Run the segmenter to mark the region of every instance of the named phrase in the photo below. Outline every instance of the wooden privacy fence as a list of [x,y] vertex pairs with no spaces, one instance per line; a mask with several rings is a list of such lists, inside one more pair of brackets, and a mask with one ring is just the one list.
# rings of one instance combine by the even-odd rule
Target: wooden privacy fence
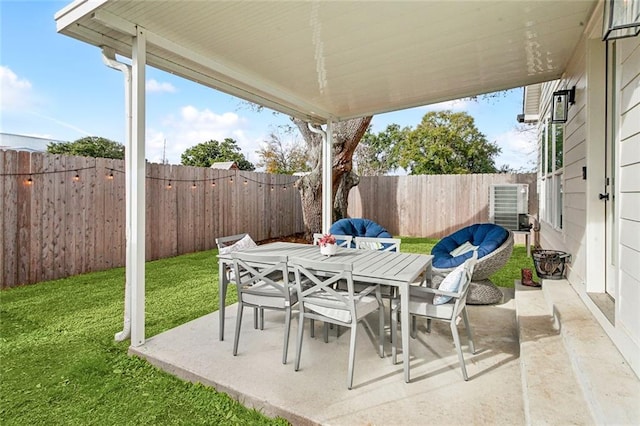
[[525,183],[529,185],[529,214],[536,214],[538,203],[536,187],[536,174],[482,174],[361,177],[359,185],[351,190],[349,197],[349,216],[369,218],[384,226],[393,235],[441,238],[460,228],[474,223],[487,222],[489,218],[489,191],[491,184],[516,183]]
[[[125,186],[124,161],[0,150],[0,229],[2,233],[0,249],[0,289],[120,266],[125,264]],[[214,248],[216,237],[247,232],[256,240],[294,234],[304,230],[299,192],[292,185],[297,178],[293,176],[159,164],[146,164],[146,259],[150,260]]]
[[[1,234],[0,259],[0,289],[120,266],[125,264],[125,178],[123,161],[0,150],[0,228]],[[146,164],[146,259],[151,260],[214,248],[216,237],[248,232],[256,241],[304,232],[299,192],[293,186],[294,176],[156,164]],[[493,174],[489,175],[440,175],[361,177],[360,184],[349,194],[349,216],[370,218],[386,227],[393,235],[441,237],[468,224],[488,221],[489,186],[494,183],[529,183],[529,212],[537,213],[536,174]]]

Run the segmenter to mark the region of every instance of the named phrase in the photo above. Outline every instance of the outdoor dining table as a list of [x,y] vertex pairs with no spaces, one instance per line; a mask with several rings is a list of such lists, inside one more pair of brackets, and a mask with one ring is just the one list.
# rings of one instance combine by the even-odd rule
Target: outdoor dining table
[[[430,279],[432,255],[345,248],[339,247],[335,255],[331,256],[322,255],[318,246],[306,244],[283,242],[275,242],[243,250],[245,252],[256,254],[286,256],[291,259],[298,258],[315,261],[349,264],[353,267],[352,273],[354,281],[388,285],[398,287],[401,301],[401,323],[404,376],[407,383],[410,379],[409,362],[409,286],[413,283]],[[232,262],[231,254],[218,255],[220,280],[219,291],[219,339],[224,340],[225,297],[229,281],[225,270]]]

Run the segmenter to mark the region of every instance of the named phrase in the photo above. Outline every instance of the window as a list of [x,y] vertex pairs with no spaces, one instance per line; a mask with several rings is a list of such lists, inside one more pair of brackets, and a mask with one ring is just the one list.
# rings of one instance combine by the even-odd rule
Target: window
[[563,154],[564,124],[552,124],[550,118],[547,118],[541,135],[541,150],[540,154],[541,164],[541,200],[541,218],[557,229],[562,229],[563,209]]

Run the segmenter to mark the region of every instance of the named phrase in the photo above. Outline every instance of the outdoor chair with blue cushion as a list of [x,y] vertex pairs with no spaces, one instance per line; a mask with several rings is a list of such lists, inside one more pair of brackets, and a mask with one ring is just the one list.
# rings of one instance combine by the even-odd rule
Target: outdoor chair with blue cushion
[[[392,238],[392,235],[382,226],[372,220],[360,218],[344,218],[333,223],[330,228],[330,233],[336,235],[350,235],[353,237],[369,237]],[[351,246],[352,248],[356,247],[354,242]]]
[[488,223],[483,223],[467,226],[440,240],[433,248],[431,253],[434,257],[432,262],[433,268],[433,282],[436,286],[445,276],[472,256],[476,251],[478,259],[472,278],[472,283],[468,303],[473,304],[486,304],[497,303],[502,297],[500,290],[489,280],[490,276],[502,268],[510,259],[513,249],[513,233],[499,225]]

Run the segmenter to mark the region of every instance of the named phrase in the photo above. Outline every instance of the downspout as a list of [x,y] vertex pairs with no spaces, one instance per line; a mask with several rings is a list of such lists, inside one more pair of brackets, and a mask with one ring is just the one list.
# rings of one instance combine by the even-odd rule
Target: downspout
[[329,233],[332,219],[332,207],[333,203],[332,190],[332,136],[333,130],[332,121],[327,123],[327,131],[313,127],[309,122],[308,127],[311,132],[322,135],[322,221],[322,233],[325,234]]
[[[125,146],[130,148],[132,129],[131,100],[132,83],[131,76],[132,71],[130,65],[120,62],[115,59],[115,49],[102,46],[102,56],[103,62],[109,67],[121,71],[124,77],[125,99]],[[130,245],[126,243],[125,289],[123,330],[115,334],[115,341],[123,341],[131,337],[131,263],[132,259],[130,251]],[[130,217],[131,201],[131,196],[130,179],[128,179],[132,170],[132,166],[130,162],[131,156],[129,152],[125,152],[126,199],[126,217]],[[131,230],[127,223],[126,230],[126,240],[128,241],[131,237]]]

